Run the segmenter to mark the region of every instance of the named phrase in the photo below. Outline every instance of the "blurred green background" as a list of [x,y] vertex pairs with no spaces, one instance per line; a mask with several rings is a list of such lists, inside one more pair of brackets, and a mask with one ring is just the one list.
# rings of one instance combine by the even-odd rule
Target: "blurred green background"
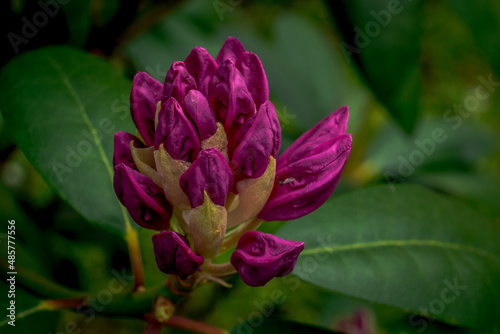
[[[283,148],[321,119],[343,105],[350,106],[349,132],[354,137],[351,154],[333,198],[349,191],[377,184],[417,183],[458,198],[489,218],[500,223],[500,148],[499,144],[500,122],[500,2],[489,0],[475,2],[454,0],[403,1],[385,0],[292,1],[200,0],[160,2],[156,1],[84,0],[56,1],[60,10],[27,41],[13,48],[11,31],[22,36],[23,20],[43,9],[37,0],[3,1],[1,18],[5,24],[1,58],[2,66],[27,51],[49,45],[67,44],[102,57],[131,80],[136,71],[144,71],[161,81],[172,62],[184,59],[194,46],[204,46],[214,58],[227,36],[234,36],[261,59],[269,81],[271,100],[276,106],[283,130]],[[130,269],[126,245],[112,234],[90,224],[56,195],[23,154],[10,140],[5,125],[0,121],[0,164],[1,220],[16,219],[18,233],[17,262],[64,286],[83,291],[99,291],[112,277],[112,270]],[[234,277],[232,290],[213,285],[204,286],[179,306],[183,314],[227,329],[249,319],[275,288],[283,291],[287,301],[274,309],[275,316],[333,328],[357,310],[382,333],[420,333],[421,325],[412,324],[410,312],[364,302],[328,292],[303,281],[295,291],[276,279],[263,288],[250,288]],[[98,317],[87,325],[86,318],[68,311],[35,313],[27,322],[19,321],[18,332],[26,332],[60,333],[69,320],[76,322],[85,333],[139,333],[145,325],[141,320]],[[157,269],[152,256],[151,231],[139,230],[147,283],[160,282],[164,277]],[[36,291],[25,290],[18,285],[19,309],[31,307],[37,298]],[[425,333],[461,332],[456,328],[426,319]],[[271,233],[280,227],[280,223],[266,224],[264,230]],[[444,140],[437,142],[433,133],[437,128]]]

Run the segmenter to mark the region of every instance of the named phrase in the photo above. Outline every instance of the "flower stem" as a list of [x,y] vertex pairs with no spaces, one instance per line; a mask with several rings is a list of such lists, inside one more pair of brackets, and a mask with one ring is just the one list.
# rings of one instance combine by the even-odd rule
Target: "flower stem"
[[236,246],[237,242],[238,242],[242,235],[249,231],[251,231],[257,229],[263,221],[261,219],[255,218],[254,219],[241,226],[234,230],[228,238],[224,240],[220,249],[219,253],[222,253]]
[[173,315],[165,324],[166,326],[195,332],[195,333],[206,334],[228,334],[228,332],[219,328],[200,322],[187,318],[181,316]]
[[[128,215],[124,211],[124,217],[126,228],[125,241],[126,241],[129,253],[134,281],[133,291],[142,291],[144,288],[144,275],[143,266],[140,247],[138,237],[137,231],[132,228]],[[123,206],[122,208],[123,212],[125,209]]]
[[209,262],[202,264],[202,271],[203,271],[217,277],[223,277],[231,275],[236,273],[237,272],[232,264],[229,262],[221,264],[216,264]]

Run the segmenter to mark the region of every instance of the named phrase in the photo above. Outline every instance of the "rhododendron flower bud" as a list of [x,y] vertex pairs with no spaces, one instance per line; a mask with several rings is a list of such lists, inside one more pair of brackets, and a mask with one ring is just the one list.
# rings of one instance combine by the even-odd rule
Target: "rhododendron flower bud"
[[236,174],[243,173],[249,177],[254,178],[260,177],[266,169],[269,163],[271,156],[275,158],[278,154],[281,142],[281,132],[279,123],[274,106],[271,102],[267,101],[261,107],[257,113],[249,119],[234,138],[234,142],[239,144],[232,154],[232,168]]
[[215,73],[209,95],[209,101],[213,108],[218,120],[223,121],[224,129],[228,132],[234,124],[241,124],[255,113],[256,107],[252,97],[246,86],[245,79],[235,66],[233,59],[227,59],[218,67]]
[[175,274],[182,278],[185,278],[193,274],[202,265],[204,261],[203,257],[196,255],[189,247],[187,239],[182,235],[178,233],[170,231],[163,231],[163,232],[153,235],[152,239],[155,257],[158,268],[163,272],[167,274]]
[[204,198],[204,190],[215,204],[221,206],[225,204],[227,195],[232,184],[232,173],[225,159],[219,151],[213,148],[201,151],[197,158],[185,173],[180,177],[179,184],[188,197],[193,208],[197,207],[203,204]]
[[[156,260],[161,271],[177,276],[190,284],[215,281],[225,285],[221,279],[238,271],[245,282],[253,286],[263,285],[274,277],[290,273],[303,246],[301,242],[283,240],[272,235],[254,231],[265,220],[280,220],[297,218],[318,208],[331,194],[337,183],[350,150],[351,136],[345,134],[348,116],[347,107],[340,109],[307,132],[278,157],[281,141],[281,129],[274,105],[269,100],[268,82],[262,63],[256,54],[247,51],[238,39],[229,36],[215,59],[203,47],[194,47],[184,61],[176,61],[170,67],[162,84],[143,72],[138,72],[134,78],[130,97],[132,118],[137,128],[137,136],[121,131],[116,134],[113,161],[115,168],[114,185],[117,196],[137,224],[146,228],[166,231],[153,237]],[[229,262],[214,264],[211,260],[238,245]]]
[[122,163],[115,166],[114,183],[114,188],[119,200],[128,211],[135,222],[144,228],[156,230],[163,230],[168,228],[172,211],[171,205],[167,202],[161,189],[149,178]]
[[155,130],[154,126],[154,122],[157,106],[157,104],[161,97],[163,88],[162,84],[144,72],[138,72],[133,81],[130,99],[130,103],[132,118],[137,128],[139,133],[147,146],[153,145],[154,141],[154,134]]
[[154,142],[156,150],[163,143],[165,148],[171,157],[177,160],[193,161],[200,150],[200,141],[196,129],[186,116],[180,105],[175,98],[170,97],[166,101],[162,103],[158,115],[158,124],[156,130]]
[[276,181],[269,199],[258,217],[264,220],[285,220],[296,219],[312,212],[322,205],[334,191],[350,152],[352,140],[351,135],[346,135],[348,115],[348,107],[342,107],[324,119],[294,142],[277,160]]
[[264,233],[257,231],[249,231],[242,236],[239,241],[236,249],[231,258],[231,262],[238,272],[245,283],[251,286],[263,286],[273,278],[289,275],[294,268],[299,254],[304,248],[304,243],[296,241],[288,241],[277,237],[271,234]]
[[134,169],[137,169],[134,160],[131,150],[130,146],[132,141],[134,147],[143,148],[145,147],[143,143],[135,136],[124,131],[120,131],[114,134],[114,144],[113,167],[120,163],[123,163],[128,166]]
[[175,61],[171,66],[166,75],[163,90],[162,102],[166,101],[171,97],[175,98],[181,104],[185,96],[191,89],[197,89],[196,81],[188,71],[184,62],[180,61]]
[[202,141],[207,139],[214,135],[217,131],[217,122],[206,97],[198,90],[191,90],[185,97],[182,103],[182,108],[186,114],[186,115],[194,124],[198,131],[200,140]]

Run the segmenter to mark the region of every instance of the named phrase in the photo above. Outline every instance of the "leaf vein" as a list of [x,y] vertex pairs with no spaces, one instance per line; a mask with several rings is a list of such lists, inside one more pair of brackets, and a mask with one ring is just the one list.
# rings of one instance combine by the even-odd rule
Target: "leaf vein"
[[425,240],[413,239],[411,240],[383,240],[377,241],[333,246],[318,248],[310,248],[305,250],[300,254],[303,255],[321,253],[330,253],[348,251],[371,248],[386,247],[403,247],[407,246],[436,247],[450,250],[463,251],[479,255],[490,259],[496,262],[500,262],[500,259],[496,255],[486,251],[469,246],[435,240]]

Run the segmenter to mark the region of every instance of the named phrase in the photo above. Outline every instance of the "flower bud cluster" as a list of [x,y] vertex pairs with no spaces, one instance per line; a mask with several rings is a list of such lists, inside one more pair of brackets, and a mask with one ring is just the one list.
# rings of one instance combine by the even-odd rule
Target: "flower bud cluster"
[[[292,271],[300,251],[305,247],[302,242],[283,240],[272,235],[254,231],[262,221],[295,219],[311,212],[321,205],[333,192],[350,151],[351,137],[345,134],[348,116],[347,107],[339,109],[301,137],[277,159],[281,141],[281,131],[274,105],[269,100],[268,82],[262,65],[257,55],[247,51],[236,38],[229,37],[214,60],[203,47],[195,47],[184,61],[173,62],[162,84],[143,72],[138,72],[134,78],[130,97],[132,118],[138,130],[138,136],[124,132],[116,132],[113,162],[115,171],[114,184],[116,194],[135,222],[143,228],[161,231],[153,237],[155,257],[160,271],[186,279],[192,275],[217,279],[238,271],[245,283],[254,286],[264,285],[273,277],[286,275]],[[213,258],[236,246],[230,263],[219,265],[212,264]]]

